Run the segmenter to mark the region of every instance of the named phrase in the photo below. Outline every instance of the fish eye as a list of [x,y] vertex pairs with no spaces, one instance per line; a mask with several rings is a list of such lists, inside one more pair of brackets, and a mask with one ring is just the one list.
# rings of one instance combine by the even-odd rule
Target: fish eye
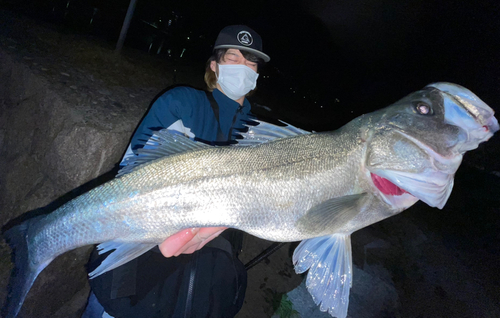
[[420,114],[425,115],[432,115],[432,108],[427,103],[423,102],[418,102],[416,106],[415,107],[416,111]]

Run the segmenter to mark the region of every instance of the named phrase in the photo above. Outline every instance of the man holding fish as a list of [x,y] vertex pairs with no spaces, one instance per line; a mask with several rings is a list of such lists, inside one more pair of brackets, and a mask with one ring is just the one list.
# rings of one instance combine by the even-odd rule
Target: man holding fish
[[[227,227],[208,227],[204,228],[188,228],[171,236],[156,248],[136,259],[91,281],[92,290],[84,317],[135,317],[139,313],[144,317],[198,316],[209,317],[233,317],[242,306],[246,287],[246,271],[237,257],[242,233],[233,231],[224,237],[218,237]],[[225,28],[220,32],[214,46],[214,50],[206,65],[205,81],[208,89],[204,91],[184,86],[175,87],[167,91],[156,100],[134,134],[121,164],[125,166],[134,160],[138,149],[146,147],[154,131],[166,128],[198,141],[213,145],[228,145],[237,130],[243,128],[243,121],[248,118],[251,106],[245,96],[255,89],[259,68],[271,59],[262,50],[262,40],[255,31],[245,25],[233,25]],[[208,276],[215,281],[220,279],[214,270],[227,277],[227,285],[223,289],[211,287],[197,287],[196,297],[191,287],[206,283]],[[94,250],[90,268],[95,268],[100,258]],[[143,282],[147,277],[157,279],[154,283]],[[207,249],[196,252],[212,240]],[[216,302],[220,306],[215,306],[209,302]],[[183,254],[192,254],[175,257]]]

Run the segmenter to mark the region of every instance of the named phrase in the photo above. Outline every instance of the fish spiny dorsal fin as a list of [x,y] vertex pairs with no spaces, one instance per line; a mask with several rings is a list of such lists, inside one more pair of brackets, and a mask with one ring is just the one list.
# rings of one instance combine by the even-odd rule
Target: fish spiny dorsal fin
[[352,285],[352,259],[350,234],[334,234],[334,235],[315,238],[302,241],[294,252],[293,259],[296,273],[300,274],[308,270],[306,286],[316,304],[320,306],[320,310],[338,318],[345,318],[347,315],[349,300],[350,289]]
[[147,142],[143,148],[137,150],[137,155],[126,158],[121,164],[123,166],[119,171],[116,177],[119,177],[132,171],[137,167],[154,160],[176,154],[194,150],[207,148],[209,146],[201,142],[197,142],[190,139],[184,135],[172,130],[164,129],[159,131],[154,132],[152,137]]
[[312,133],[293,126],[281,121],[279,121],[287,126],[279,126],[255,119],[251,120],[259,124],[255,126],[251,125],[245,125],[250,129],[246,132],[238,134],[244,139],[237,139],[237,143],[232,146],[250,146],[254,145],[268,142],[276,139]]

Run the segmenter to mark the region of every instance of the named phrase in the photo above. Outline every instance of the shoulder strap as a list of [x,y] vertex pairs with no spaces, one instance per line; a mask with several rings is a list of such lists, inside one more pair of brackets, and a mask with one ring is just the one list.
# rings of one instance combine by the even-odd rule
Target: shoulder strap
[[219,107],[213,96],[212,92],[205,91],[207,92],[205,92],[210,103],[211,107],[213,111],[218,124],[216,141],[219,142],[226,142],[229,140],[228,139],[223,133],[220,126],[219,113]]

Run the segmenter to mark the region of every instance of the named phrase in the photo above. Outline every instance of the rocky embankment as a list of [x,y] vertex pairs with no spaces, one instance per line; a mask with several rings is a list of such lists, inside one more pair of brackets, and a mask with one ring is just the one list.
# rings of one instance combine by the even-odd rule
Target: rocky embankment
[[[161,90],[175,83],[174,70],[171,64],[130,50],[115,54],[111,45],[87,37],[60,33],[49,25],[43,25],[10,13],[0,12],[0,117],[0,223],[2,224],[26,212],[51,204],[48,210],[105,179],[106,173],[111,171],[119,161],[136,126],[154,98]],[[88,291],[84,266],[89,248],[83,248],[66,254],[59,258],[41,274],[31,291],[23,309],[24,317],[77,317],[78,312],[84,305]],[[10,249],[2,244],[0,251],[0,298],[5,299],[7,280],[10,274]],[[181,72],[186,78],[180,79],[193,85],[200,84],[186,80],[191,72],[187,68]],[[97,181],[77,189],[91,180]],[[201,78],[204,70],[199,70]]]

